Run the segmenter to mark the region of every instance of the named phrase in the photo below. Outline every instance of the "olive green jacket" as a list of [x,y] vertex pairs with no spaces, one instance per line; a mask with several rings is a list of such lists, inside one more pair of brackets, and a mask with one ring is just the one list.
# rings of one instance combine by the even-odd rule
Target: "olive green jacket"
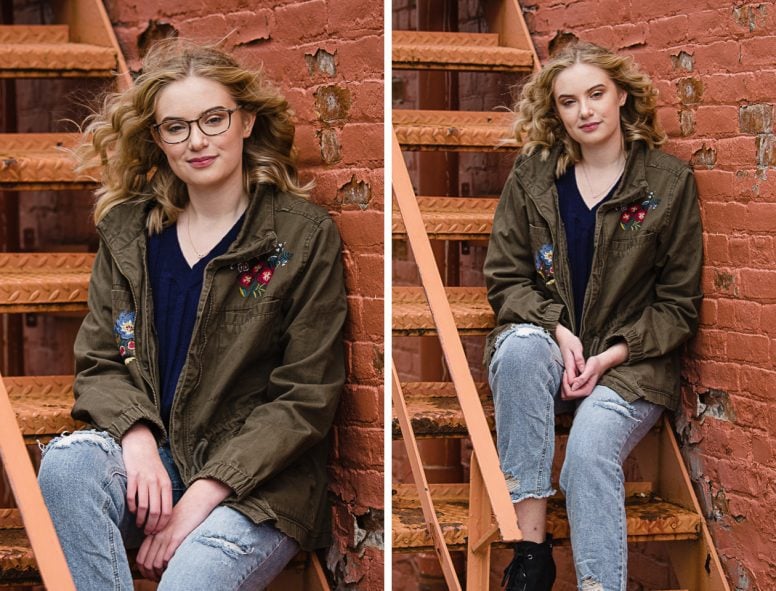
[[329,215],[318,206],[263,186],[251,199],[242,229],[228,251],[207,264],[190,349],[178,383],[167,431],[160,417],[160,384],[152,298],[147,267],[146,205],[124,204],[113,208],[97,226],[101,241],[92,272],[88,298],[89,310],[75,342],[76,368],[74,417],[108,432],[118,441],[135,422],[144,421],[153,427],[160,441],[169,441],[177,467],[186,485],[199,478],[214,478],[230,486],[235,493],[224,502],[258,523],[269,519],[307,550],[327,544],[330,538],[330,511],[327,499],[328,436],[345,377],[342,337],[346,306],[339,234]]
[[594,237],[594,256],[581,319],[575,318],[565,232],[559,214],[554,172],[558,149],[544,162],[537,153],[517,159],[497,207],[485,265],[488,298],[497,316],[497,327],[489,336],[485,357],[488,364],[499,333],[510,323],[534,323],[544,328],[553,336],[559,322],[579,336],[586,357],[598,354],[622,339],[629,347],[628,361],[607,371],[599,382],[618,392],[626,400],[646,399],[673,409],[679,404],[680,370],[680,347],[697,329],[701,293],[702,233],[694,179],[690,169],[673,157],[637,142],[629,153],[623,179],[614,195],[598,207]]

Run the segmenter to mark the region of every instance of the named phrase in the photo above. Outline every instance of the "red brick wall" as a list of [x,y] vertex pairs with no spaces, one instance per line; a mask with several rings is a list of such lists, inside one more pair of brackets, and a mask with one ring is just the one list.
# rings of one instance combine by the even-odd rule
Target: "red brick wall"
[[[324,558],[332,581],[338,589],[382,589],[383,565],[383,236],[383,3],[375,1],[329,0],[254,2],[223,0],[208,3],[155,0],[146,2],[104,1],[130,69],[137,70],[141,54],[155,40],[172,33],[211,43],[226,38],[224,46],[248,66],[260,66],[287,97],[296,115],[301,177],[317,182],[312,199],[330,210],[342,234],[349,308],[346,336],[348,379],[334,430],[334,447],[330,465],[331,495],[334,505],[335,542]],[[38,194],[22,207],[22,227],[31,227],[57,250],[84,247],[93,237],[89,223],[90,196],[78,197],[75,205],[56,195]],[[70,346],[79,318],[53,320],[41,317],[42,328],[27,328],[27,373],[50,373],[52,365],[64,374],[73,370]],[[42,104],[40,96],[64,96],[59,86],[42,93],[30,87],[20,90],[20,119],[48,129],[50,105]],[[18,22],[44,22],[52,16],[39,0],[16,0]],[[78,219],[77,230],[57,227],[63,216]],[[45,251],[46,245],[41,242],[33,246]]]

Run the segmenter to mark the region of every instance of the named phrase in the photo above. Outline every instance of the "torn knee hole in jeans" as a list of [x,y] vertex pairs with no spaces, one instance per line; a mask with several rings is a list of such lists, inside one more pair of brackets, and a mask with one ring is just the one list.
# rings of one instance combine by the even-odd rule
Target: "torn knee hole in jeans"
[[204,545],[222,550],[226,555],[232,558],[237,558],[250,552],[252,548],[241,545],[236,539],[228,539],[222,536],[210,535],[201,535],[195,540]]
[[591,578],[585,578],[582,582],[581,591],[604,591],[604,588],[601,583]]
[[102,433],[98,431],[78,431],[71,434],[65,433],[54,439],[46,446],[40,446],[43,455],[53,449],[64,449],[78,443],[95,444],[107,453],[113,451],[117,446],[114,440],[106,433]]

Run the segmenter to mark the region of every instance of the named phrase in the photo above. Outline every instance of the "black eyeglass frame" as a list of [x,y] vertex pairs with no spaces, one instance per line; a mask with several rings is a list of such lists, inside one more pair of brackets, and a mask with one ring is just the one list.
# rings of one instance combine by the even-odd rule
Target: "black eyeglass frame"
[[[169,145],[176,145],[188,141],[191,135],[192,124],[196,123],[200,131],[205,135],[209,137],[214,137],[226,133],[231,127],[232,114],[242,108],[239,105],[232,109],[218,108],[210,109],[202,113],[198,118],[191,120],[176,119],[165,121],[161,123],[150,126],[162,142]],[[199,122],[206,116],[215,112],[226,112],[228,115],[228,123],[226,128],[222,131],[215,133],[210,133],[204,130]],[[189,128],[185,137],[179,141],[171,142],[164,139],[159,128],[164,124],[173,121],[176,123],[186,123]]]

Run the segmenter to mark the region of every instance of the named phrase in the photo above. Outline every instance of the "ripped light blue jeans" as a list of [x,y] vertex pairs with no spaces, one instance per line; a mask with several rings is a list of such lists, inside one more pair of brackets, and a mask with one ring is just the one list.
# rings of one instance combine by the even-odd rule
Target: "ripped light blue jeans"
[[[125,548],[137,548],[142,541],[144,532],[136,527],[134,516],[126,508],[127,479],[120,446],[106,432],[80,431],[54,440],[45,448],[39,475],[39,482],[78,591],[131,591],[134,587]],[[298,544],[268,522],[257,525],[235,510],[220,505],[182,542],[164,571],[158,591],[227,591],[264,589],[298,552]],[[172,482],[174,504],[186,491],[167,446],[158,450]]]
[[489,379],[494,398],[497,439],[501,465],[514,503],[530,498],[547,498],[555,493],[550,480],[555,445],[554,418],[556,413],[570,411],[575,413],[560,477],[560,486],[565,494],[578,587],[582,591],[625,591],[627,580],[627,527],[624,503],[624,478],[622,464],[634,447],[660,418],[662,407],[644,400],[629,403],[608,387],[597,385],[589,396],[575,403],[561,400],[560,394],[563,366],[561,353],[555,341],[540,327],[530,324],[513,325],[499,335],[489,369]]

